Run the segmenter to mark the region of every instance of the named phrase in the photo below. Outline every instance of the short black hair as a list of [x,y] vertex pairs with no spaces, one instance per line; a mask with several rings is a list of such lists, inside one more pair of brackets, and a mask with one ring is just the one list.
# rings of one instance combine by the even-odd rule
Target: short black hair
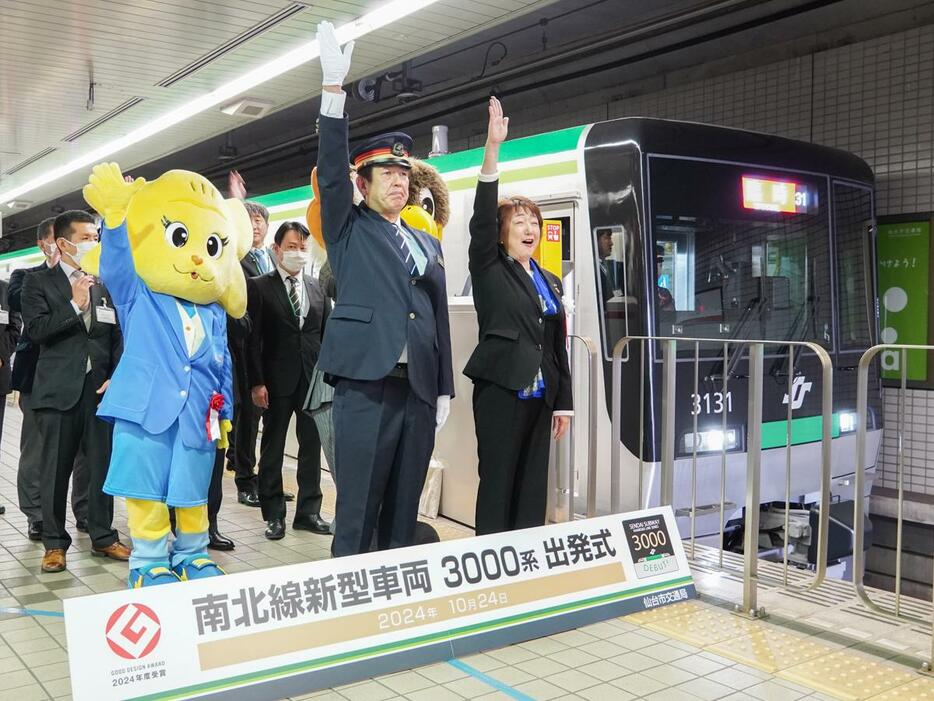
[[267,208],[261,204],[251,201],[244,202],[244,206],[248,214],[251,218],[255,215],[261,216],[268,225],[269,219],[269,212]]
[[61,238],[68,239],[70,235],[72,224],[77,223],[89,223],[96,226],[97,222],[93,216],[87,212],[82,210],[70,210],[58,215],[54,220],[54,234],[56,239]]
[[368,164],[356,169],[356,175],[363,177],[366,182],[371,183],[372,179],[373,164]]
[[303,224],[297,221],[286,221],[279,226],[274,236],[274,241],[276,245],[281,246],[282,241],[287,233],[290,231],[295,231],[299,233],[303,241],[310,237],[310,233],[307,227]]
[[54,232],[54,224],[56,217],[49,217],[41,221],[37,227],[36,237],[37,241],[43,241],[53,236]]

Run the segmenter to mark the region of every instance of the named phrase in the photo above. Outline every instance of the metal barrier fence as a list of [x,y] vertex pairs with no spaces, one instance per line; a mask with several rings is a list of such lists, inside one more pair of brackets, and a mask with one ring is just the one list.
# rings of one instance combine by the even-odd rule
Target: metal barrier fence
[[[901,603],[904,496],[905,393],[907,389],[908,351],[933,351],[934,346],[922,345],[880,344],[870,348],[862,355],[858,366],[857,389],[857,459],[855,478],[856,490],[854,501],[854,529],[853,578],[855,591],[862,602],[873,611],[923,625],[929,624],[925,619],[905,613],[902,609]],[[872,362],[879,354],[887,350],[899,352],[899,390],[895,428],[897,437],[896,448],[896,471],[897,493],[895,597],[894,610],[889,610],[873,601],[866,590],[863,581],[865,570],[864,532],[861,526],[865,505],[865,472],[867,464],[866,448],[868,427],[867,422],[869,381]],[[934,573],[932,573],[932,595],[931,646],[930,661],[923,666],[923,672],[931,674],[934,666]]]
[[[820,484],[821,504],[828,504],[830,498],[833,377],[830,355],[821,346],[808,342],[782,342],[759,340],[724,341],[720,339],[675,337],[628,336],[620,340],[614,347],[612,361],[612,394],[611,511],[620,511],[621,431],[622,401],[622,355],[632,341],[640,342],[639,435],[640,439],[638,477],[640,508],[644,493],[644,457],[642,453],[645,424],[645,394],[646,360],[653,344],[660,344],[662,352],[661,423],[660,504],[673,504],[674,493],[676,366],[679,344],[691,344],[693,348],[693,394],[698,397],[700,352],[701,345],[722,348],[722,395],[727,396],[729,378],[735,364],[747,352],[749,385],[747,405],[745,527],[742,613],[758,616],[757,589],[760,488],[763,367],[766,347],[787,347],[786,361],[788,402],[786,440],[786,466],[784,576],[787,587],[788,555],[787,540],[791,498],[792,395],[796,352],[811,351],[820,360],[822,381],[821,413],[822,417]],[[826,576],[829,515],[827,508],[819,511],[817,541],[817,560],[814,581],[805,589],[812,590],[820,586]],[[698,441],[697,413],[694,413],[691,458],[691,502],[690,506],[691,554],[694,556],[697,510],[696,498]],[[723,567],[723,548],[727,454],[728,448],[725,439],[721,449],[719,529],[720,566]],[[727,411],[722,411],[722,435],[727,436]]]

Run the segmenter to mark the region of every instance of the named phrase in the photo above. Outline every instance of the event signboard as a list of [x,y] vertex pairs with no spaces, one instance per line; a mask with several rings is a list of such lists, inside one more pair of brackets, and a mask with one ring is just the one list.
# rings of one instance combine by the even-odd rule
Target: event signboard
[[180,584],[108,593],[65,600],[65,621],[74,699],[177,699],[201,696],[285,697],[502,646],[693,597],[695,590],[671,508],[663,507],[512,532],[254,571]]

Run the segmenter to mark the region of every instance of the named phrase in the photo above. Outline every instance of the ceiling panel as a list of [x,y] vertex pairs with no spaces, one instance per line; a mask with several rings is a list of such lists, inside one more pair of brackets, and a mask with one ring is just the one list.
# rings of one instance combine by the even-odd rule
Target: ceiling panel
[[[341,24],[374,8],[374,3],[336,0],[297,4],[286,0],[205,0],[196,4],[181,0],[134,0],[125,3],[102,0],[0,0],[0,171],[0,192],[8,190],[115,138],[313,38],[315,26],[322,18]],[[551,0],[445,0],[358,40],[350,80],[391,69],[407,59],[523,13],[550,4]],[[231,117],[214,108],[113,157],[131,168],[239,126],[245,119]],[[316,59],[249,91],[250,96],[271,101],[277,110],[320,93],[320,73]],[[156,84],[294,4],[304,6],[299,12],[256,35],[167,88]],[[83,171],[24,195],[20,198],[37,204],[78,188],[87,176]],[[63,139],[137,96],[143,100],[70,142]],[[9,176],[3,173],[51,147],[55,151]],[[89,81],[95,82],[93,111],[87,109]]]

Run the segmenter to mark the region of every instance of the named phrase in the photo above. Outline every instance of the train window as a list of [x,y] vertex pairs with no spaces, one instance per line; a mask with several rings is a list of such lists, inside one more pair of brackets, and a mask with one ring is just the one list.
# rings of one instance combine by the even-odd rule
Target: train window
[[868,188],[839,183],[834,183],[834,214],[838,287],[838,319],[841,350],[864,350],[873,343],[874,313],[871,254],[872,196]]
[[[825,180],[812,176],[790,177],[734,165],[653,156],[651,164],[652,237],[649,254],[654,263],[656,333],[661,336],[812,341],[831,346],[829,235]],[[749,182],[762,184],[763,197],[751,197]]]

